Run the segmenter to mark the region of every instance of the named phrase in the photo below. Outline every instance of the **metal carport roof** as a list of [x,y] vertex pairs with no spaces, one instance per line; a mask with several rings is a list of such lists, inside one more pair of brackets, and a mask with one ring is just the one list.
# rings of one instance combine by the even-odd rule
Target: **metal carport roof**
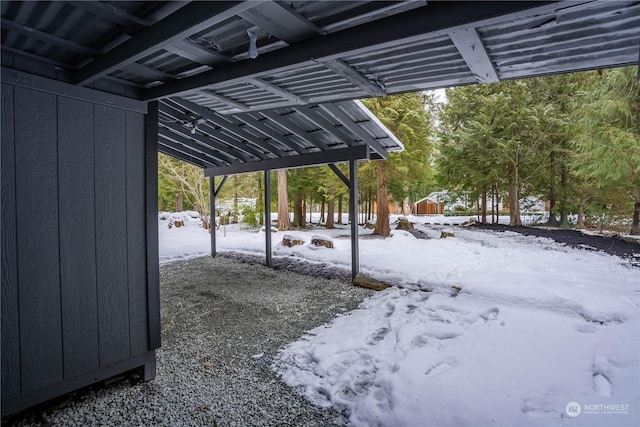
[[39,63],[60,79],[84,86],[103,81],[117,82],[128,86],[130,96],[149,101],[175,95],[223,114],[236,113],[373,96],[581,70],[638,64],[640,48],[640,4],[636,1],[597,1],[523,2],[428,2],[337,1],[155,2],[133,1],[32,2],[2,1],[2,49]]
[[212,176],[331,163],[356,159],[381,159],[387,157],[388,152],[403,150],[401,142],[358,101],[348,101],[310,106],[286,107],[274,110],[228,115],[222,115],[199,105],[178,97],[161,100],[159,111],[159,151],[206,169],[207,176]]

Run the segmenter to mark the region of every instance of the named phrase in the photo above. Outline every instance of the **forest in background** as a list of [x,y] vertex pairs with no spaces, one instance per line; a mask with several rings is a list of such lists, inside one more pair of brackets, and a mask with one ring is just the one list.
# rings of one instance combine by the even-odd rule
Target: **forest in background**
[[[389,235],[389,203],[400,205],[404,214],[409,214],[413,203],[434,191],[449,190],[452,197],[463,196],[478,201],[477,212],[480,222],[496,221],[492,213],[498,201],[509,207],[510,225],[521,225],[518,199],[535,195],[550,206],[549,225],[570,228],[594,227],[604,223],[623,226],[632,234],[640,234],[640,88],[636,66],[461,87],[446,90],[447,101],[439,104],[432,93],[413,93],[368,99],[362,101],[406,147],[402,153],[391,153],[386,161],[361,162],[358,169],[360,198],[358,223],[376,220],[374,234]],[[310,211],[321,212],[321,223],[330,228],[343,217],[337,213],[347,212],[348,189],[327,166],[272,171],[272,211],[281,210],[278,228],[305,227]],[[159,210],[196,210],[206,217],[209,213],[209,181],[200,169],[159,153]],[[257,198],[256,207],[242,209],[236,201],[229,212],[215,212],[237,222],[242,216],[249,225],[262,224],[263,173],[230,176],[220,193],[219,199]],[[347,167],[339,166],[347,176]]]

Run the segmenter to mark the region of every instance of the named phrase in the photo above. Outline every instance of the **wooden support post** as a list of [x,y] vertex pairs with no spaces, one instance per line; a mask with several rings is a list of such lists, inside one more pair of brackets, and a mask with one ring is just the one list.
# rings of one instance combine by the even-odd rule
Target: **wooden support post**
[[268,267],[272,267],[271,228],[271,208],[270,201],[271,189],[270,170],[268,169],[264,171],[265,205],[265,230],[266,260],[266,264]]
[[352,279],[354,281],[359,272],[359,262],[358,227],[357,213],[358,199],[357,161],[358,160],[350,160],[349,165],[350,167],[349,206],[351,222],[351,247],[352,269]]

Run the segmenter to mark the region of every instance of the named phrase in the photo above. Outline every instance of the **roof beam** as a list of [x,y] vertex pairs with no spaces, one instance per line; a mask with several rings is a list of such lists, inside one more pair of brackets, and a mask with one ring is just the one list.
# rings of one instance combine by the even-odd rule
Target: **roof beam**
[[235,123],[207,108],[180,98],[173,97],[171,100],[172,102],[196,113],[233,135],[239,138],[247,141],[273,154],[278,157],[284,156],[287,154],[269,143],[256,137],[240,127]]
[[203,162],[199,159],[189,154],[187,154],[173,148],[173,147],[166,145],[160,141],[158,143],[158,151],[165,154],[185,162],[204,169],[210,166],[210,164]]
[[192,154],[193,156],[216,166],[230,164],[217,156],[216,156],[212,150],[203,147],[191,140],[180,135],[173,133],[166,129],[159,129],[159,142],[163,139],[169,142],[172,147],[176,148],[175,144],[189,149],[198,154]]
[[235,109],[239,110],[242,112],[248,111],[248,106],[224,96],[205,89],[201,90],[198,93],[228,106]]
[[258,78],[253,78],[246,81],[246,82],[254,87],[259,88],[288,100],[302,105],[307,103],[308,101],[303,98],[296,95],[288,91],[265,80]]
[[332,59],[319,62],[325,66],[336,74],[342,77],[350,83],[358,88],[359,88],[369,95],[374,97],[385,96],[386,94],[383,88],[366,77],[343,61],[339,59]]
[[365,160],[369,159],[369,150],[367,145],[357,146],[339,149],[334,149],[306,154],[289,156],[257,162],[248,162],[243,164],[217,167],[213,167],[205,169],[205,176],[209,177],[214,176],[237,174],[254,172],[266,170],[273,170],[311,166],[355,160]]
[[233,62],[233,58],[227,56],[219,52],[208,49],[193,42],[186,40],[180,40],[163,48],[167,51],[202,65],[206,65],[212,67],[220,65],[220,64]]
[[166,79],[177,80],[179,77],[169,73],[135,62],[123,66],[123,71],[138,75],[147,79],[152,80],[156,80],[161,81]]
[[480,36],[474,27],[451,32],[449,35],[452,41],[467,64],[467,65],[478,81],[480,83],[487,83],[498,82],[499,78],[481,39]]
[[472,24],[478,26],[499,21],[501,15],[510,14],[515,17],[553,10],[558,7],[558,3],[522,1],[518,2],[461,2],[456,4],[456,13],[451,13],[451,4],[447,2],[434,2],[422,7],[320,37],[315,37],[293,45],[262,54],[259,60],[245,60],[223,66],[188,78],[147,89],[142,96],[146,101],[193,90],[205,86],[223,82],[241,81],[251,77],[259,77],[268,72],[276,72],[302,65],[365,52],[370,50],[396,46],[400,42],[411,42],[434,36],[443,35]]
[[270,128],[263,122],[254,118],[249,115],[245,115],[237,118],[242,121],[247,125],[288,147],[292,150],[298,152],[296,153],[302,154],[303,150],[300,146],[287,138],[276,131]]
[[[252,156],[258,159],[264,159],[268,158],[265,154],[240,141],[236,140],[230,136],[223,133],[212,124],[207,122],[198,125],[198,129],[203,133],[203,137],[207,137],[207,143],[221,151],[228,152],[230,156],[241,159],[243,161],[248,161],[249,157],[246,155]],[[163,114],[182,122],[192,121],[195,118],[189,116],[177,107],[164,101],[160,101],[160,110]],[[221,141],[219,143],[214,141]]]
[[[260,112],[260,114],[276,123],[290,132],[304,140],[307,140],[309,137],[309,132],[294,123],[290,120],[283,120],[283,116],[276,112],[269,110]],[[329,148],[328,146],[318,139],[314,143],[319,149],[325,150]]]
[[88,47],[76,42],[44,32],[26,25],[17,23],[1,17],[1,24],[3,29],[6,30],[13,31],[28,37],[32,37],[36,39],[74,52],[92,57],[96,57],[102,54],[101,51]]
[[262,4],[252,9],[239,13],[239,16],[245,20],[280,39],[290,44],[296,43],[317,35],[324,35],[324,31],[285,4],[274,1]]
[[126,9],[107,4],[97,1],[88,1],[72,1],[71,4],[92,14],[124,27],[129,35],[132,35],[152,25],[146,21],[128,13]]
[[310,107],[306,106],[296,106],[298,107],[293,107],[293,109],[324,130],[338,139],[338,141],[342,142],[349,146],[353,144],[353,141],[345,141],[345,135],[340,133],[335,125],[328,120],[313,111]]
[[127,64],[134,62],[161,48],[166,45],[185,38],[190,35],[201,31],[260,4],[252,1],[246,2],[206,2],[194,1],[179,9],[175,12],[151,26],[143,30],[130,39],[117,46],[105,54],[99,57],[74,73],[74,82],[79,85],[85,85],[122,67]]
[[[196,144],[202,148],[191,147],[201,151],[217,159],[221,162],[227,163],[231,163],[239,161],[243,162],[249,159],[245,156],[243,157],[229,153],[230,149],[222,144],[210,140],[206,137],[197,133],[188,135],[185,133],[186,129],[183,126],[176,123],[171,124],[167,123],[159,122],[160,129],[160,133],[166,137],[173,135],[176,135],[170,138],[185,145]],[[170,130],[173,132],[166,133]]]
[[386,159],[388,156],[386,149],[376,140],[371,136],[361,127],[351,119],[338,107],[332,104],[323,104],[318,106],[333,115],[349,130],[353,133],[379,155],[382,159]]

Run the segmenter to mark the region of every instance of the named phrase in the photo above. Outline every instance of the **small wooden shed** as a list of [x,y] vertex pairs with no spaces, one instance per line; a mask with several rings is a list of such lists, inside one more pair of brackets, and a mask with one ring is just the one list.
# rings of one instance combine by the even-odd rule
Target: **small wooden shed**
[[414,205],[413,213],[416,215],[427,215],[442,214],[444,211],[444,203],[434,200],[428,197],[424,197],[416,202]]

